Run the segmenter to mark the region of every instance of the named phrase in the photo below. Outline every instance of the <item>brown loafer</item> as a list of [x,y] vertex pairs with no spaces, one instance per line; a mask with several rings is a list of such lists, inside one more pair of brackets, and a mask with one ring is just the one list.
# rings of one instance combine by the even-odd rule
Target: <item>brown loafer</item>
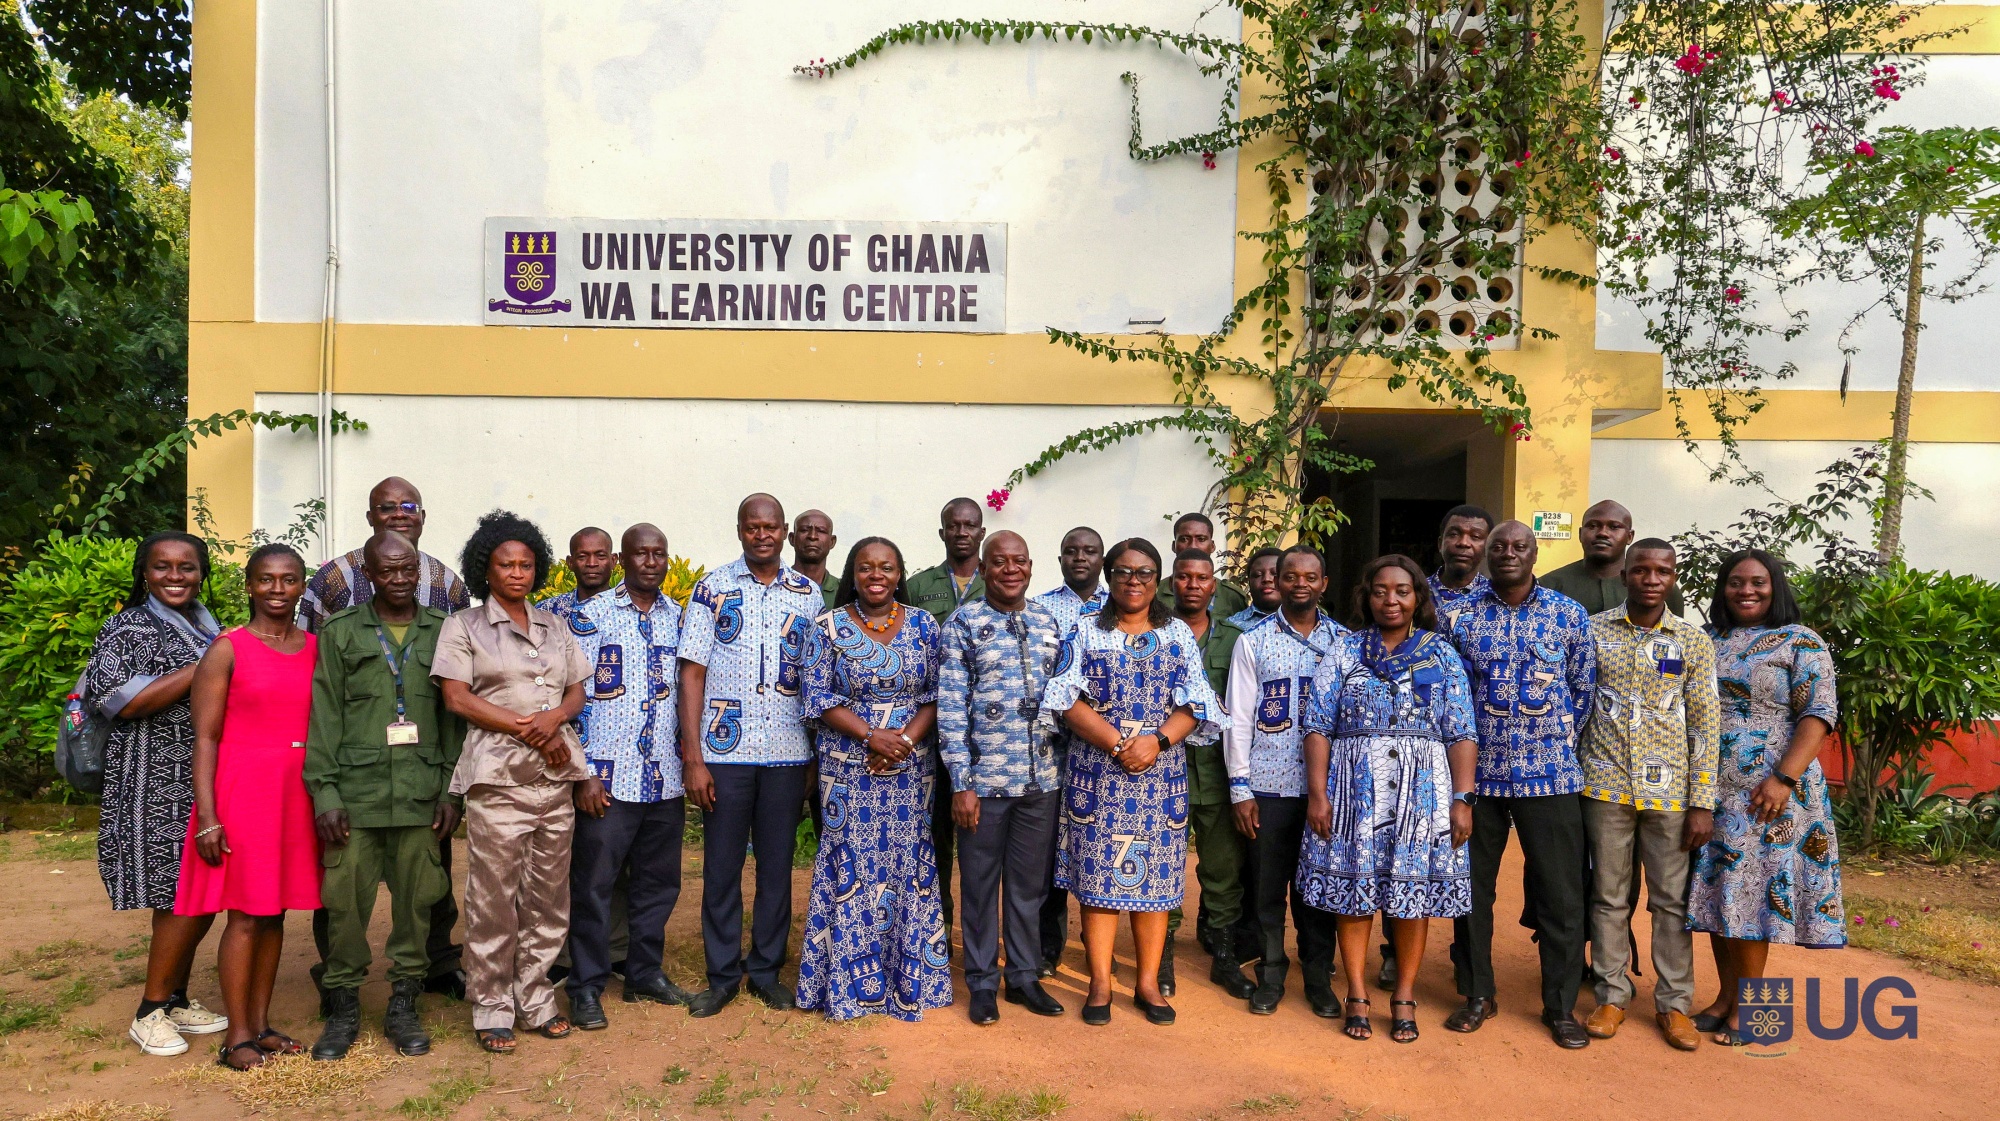
[[1598,1006],[1585,1021],[1585,1029],[1592,1038],[1609,1039],[1614,1036],[1626,1017],[1625,1009],[1612,1004],[1604,1004]]
[[1700,1034],[1689,1016],[1679,1010],[1657,1013],[1657,1021],[1664,1038],[1673,1048],[1684,1051],[1699,1050]]
[[1497,1014],[1498,1009],[1497,1002],[1490,998],[1469,998],[1463,1006],[1454,1012],[1446,1019],[1444,1026],[1449,1030],[1461,1033],[1471,1033],[1477,1031],[1486,1020]]

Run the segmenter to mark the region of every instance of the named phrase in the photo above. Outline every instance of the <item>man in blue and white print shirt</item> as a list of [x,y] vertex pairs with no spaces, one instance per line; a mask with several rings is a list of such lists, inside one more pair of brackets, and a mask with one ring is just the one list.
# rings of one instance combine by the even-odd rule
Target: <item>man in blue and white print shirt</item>
[[577,814],[572,857],[569,996],[572,1023],[586,1031],[607,1026],[600,1001],[613,961],[613,892],[621,871],[628,875],[623,1000],[685,1005],[689,997],[662,970],[664,930],[680,895],[685,804],[674,698],[681,609],[660,590],[670,559],[665,534],[643,522],[624,531],[618,557],[625,579],[611,591],[592,595],[578,605],[568,623],[593,671],[581,717],[589,777],[576,785]]
[[1003,530],[985,539],[981,562],[984,596],[961,606],[943,626],[937,709],[940,758],[949,772],[960,865],[962,922],[970,1020],[979,1026],[996,1022],[1003,926],[1007,963],[1007,999],[1039,1015],[1060,1016],[1064,1008],[1041,987],[1036,971],[1042,956],[1039,923],[1061,804],[1063,759],[1053,732],[1036,732],[1035,719],[1061,647],[1058,619],[1043,604],[1026,598],[1032,570],[1028,547],[1018,534]]
[[1231,723],[1225,739],[1225,762],[1237,828],[1252,841],[1256,909],[1265,940],[1249,1007],[1254,1014],[1273,1015],[1282,998],[1288,967],[1285,945],[1287,901],[1297,930],[1306,999],[1316,1015],[1333,1019],[1341,1009],[1331,990],[1335,937],[1333,915],[1304,904],[1294,882],[1305,824],[1305,779],[1302,720],[1319,663],[1346,630],[1317,607],[1326,585],[1324,558],[1311,546],[1295,545],[1279,559],[1280,610],[1253,627],[1238,640],[1231,661],[1227,707]]
[[[736,997],[747,973],[751,993],[770,1008],[788,1010],[796,1006],[792,992],[777,979],[785,958],[791,919],[791,874],[794,839],[804,803],[811,750],[803,720],[800,661],[808,628],[824,604],[819,586],[781,562],[787,527],[782,505],[773,497],[759,492],[739,504],[736,530],[744,555],[701,578],[684,612],[680,645],[680,740],[687,796],[705,812],[702,924],[709,989],[690,1000],[690,1013],[697,1017],[712,1016]],[[740,883],[748,845],[758,853],[751,951],[746,962],[742,950],[743,901]]]
[[[1059,567],[1063,583],[1034,599],[1054,614],[1059,635],[1065,637],[1077,627],[1080,618],[1100,611],[1109,596],[1100,579],[1105,559],[1102,535],[1088,526],[1079,526],[1066,533],[1060,542]],[[1044,978],[1052,976],[1068,939],[1069,891],[1055,886],[1055,847],[1050,850],[1039,934],[1043,956],[1037,975]]]

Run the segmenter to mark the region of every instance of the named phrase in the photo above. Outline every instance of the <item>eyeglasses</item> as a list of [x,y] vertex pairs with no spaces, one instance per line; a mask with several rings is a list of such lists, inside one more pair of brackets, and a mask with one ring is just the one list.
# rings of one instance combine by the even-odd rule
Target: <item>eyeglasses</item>
[[413,501],[406,501],[394,503],[386,502],[373,505],[371,510],[376,514],[385,517],[399,512],[405,514],[414,515],[424,511],[421,503]]
[[1156,580],[1159,575],[1159,569],[1148,567],[1139,568],[1115,567],[1108,570],[1108,576],[1113,580],[1124,582],[1143,582]]

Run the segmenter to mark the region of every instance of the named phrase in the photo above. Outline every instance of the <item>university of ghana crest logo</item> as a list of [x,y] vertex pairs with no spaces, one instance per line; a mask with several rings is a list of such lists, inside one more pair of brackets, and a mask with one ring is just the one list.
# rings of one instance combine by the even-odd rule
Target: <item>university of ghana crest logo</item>
[[550,231],[508,231],[503,236],[503,280],[505,292],[514,299],[489,300],[488,310],[521,315],[537,315],[571,311],[572,301],[549,299],[555,292],[557,272],[556,232]]

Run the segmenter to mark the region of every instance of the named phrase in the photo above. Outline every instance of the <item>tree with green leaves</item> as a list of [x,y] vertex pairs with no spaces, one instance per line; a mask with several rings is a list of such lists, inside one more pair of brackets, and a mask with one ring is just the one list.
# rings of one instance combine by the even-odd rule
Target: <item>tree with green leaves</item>
[[[1980,276],[2000,251],[2000,129],[1939,128],[1924,131],[1894,126],[1844,148],[1824,141],[1816,145],[1810,164],[1818,188],[1786,209],[1778,228],[1788,236],[1810,235],[1821,248],[1821,261],[1813,273],[1849,282],[1872,281],[1882,285],[1880,298],[1857,314],[1849,329],[1878,308],[1886,308],[1901,324],[1900,361],[1876,547],[1878,560],[1886,566],[1900,554],[1910,426],[1925,301],[1956,302],[1986,290]],[[1945,248],[1948,235],[1973,251],[1969,266],[1941,282],[1927,268]]]

